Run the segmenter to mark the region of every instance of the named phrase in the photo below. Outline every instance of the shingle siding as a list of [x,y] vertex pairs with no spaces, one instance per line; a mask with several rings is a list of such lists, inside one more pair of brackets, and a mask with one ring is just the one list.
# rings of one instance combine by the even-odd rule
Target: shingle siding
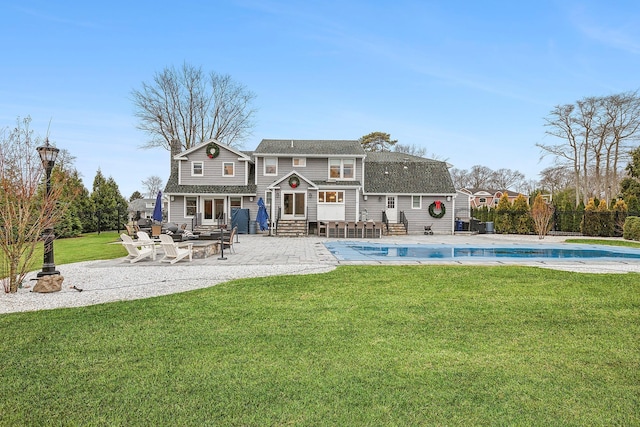
[[[453,201],[446,201],[446,196],[455,196],[456,192],[445,162],[393,152],[365,152],[358,140],[291,140],[263,139],[254,152],[239,152],[221,144],[220,154],[213,160],[206,156],[206,144],[184,152],[173,163],[164,193],[175,196],[170,208],[171,220],[184,221],[184,195],[226,196],[242,196],[243,207],[251,209],[251,218],[255,217],[257,198],[266,196],[267,189],[274,185],[281,189],[274,193],[274,216],[282,205],[282,193],[304,193],[306,198],[306,220],[310,222],[318,221],[318,191],[344,190],[344,219],[348,221],[364,219],[380,221],[386,206],[387,195],[395,195],[398,218],[402,210],[409,221],[409,232],[414,233],[422,232],[424,226],[433,224],[434,232],[449,233],[453,231]],[[329,162],[330,158],[355,159],[355,180],[329,180]],[[428,212],[429,205],[437,200],[443,202],[447,210],[445,216],[439,219],[432,218]],[[276,157],[278,162],[277,175],[264,175],[264,157]],[[234,162],[236,176],[229,178],[222,177],[222,164],[225,160]],[[193,160],[203,162],[204,177],[191,177],[191,164]],[[288,183],[288,177],[292,172],[300,176],[300,186],[292,189]],[[422,201],[420,209],[412,209],[412,195],[419,195]],[[292,161],[295,157],[306,158],[306,167],[294,167]],[[181,162],[181,183],[178,180],[177,162]],[[256,196],[253,202],[248,201],[250,196]],[[323,208],[323,215],[332,214]]]

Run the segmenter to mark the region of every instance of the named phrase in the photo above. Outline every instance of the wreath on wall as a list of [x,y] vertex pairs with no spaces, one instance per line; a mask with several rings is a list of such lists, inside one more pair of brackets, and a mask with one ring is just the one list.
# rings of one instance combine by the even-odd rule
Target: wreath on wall
[[294,175],[290,177],[288,182],[290,187],[292,188],[296,188],[300,185],[300,181],[298,177]]
[[[440,201],[435,201],[430,205],[429,205],[428,209],[430,216],[437,219],[441,218],[445,215],[446,211],[444,204]],[[436,213],[436,210],[440,212]]]
[[212,159],[218,156],[220,151],[220,149],[218,145],[212,142],[213,143],[208,144],[206,149],[206,153],[209,158]]

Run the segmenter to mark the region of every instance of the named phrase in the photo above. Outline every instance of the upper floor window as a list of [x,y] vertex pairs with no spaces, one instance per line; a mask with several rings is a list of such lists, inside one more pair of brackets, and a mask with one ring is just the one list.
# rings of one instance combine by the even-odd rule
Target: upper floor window
[[278,159],[276,158],[265,158],[264,161],[264,175],[277,175],[277,163]]
[[420,209],[421,207],[421,196],[417,196],[415,195],[413,196],[412,197],[412,209]]
[[295,167],[306,167],[306,158],[293,158],[292,161],[292,166]]
[[355,179],[355,159],[329,159],[329,179]]
[[199,161],[194,161],[193,163],[192,161],[191,175],[194,176],[202,176],[204,175],[203,170],[203,162]]
[[223,165],[223,176],[229,177],[233,177],[235,174],[234,163],[232,162],[224,162]]

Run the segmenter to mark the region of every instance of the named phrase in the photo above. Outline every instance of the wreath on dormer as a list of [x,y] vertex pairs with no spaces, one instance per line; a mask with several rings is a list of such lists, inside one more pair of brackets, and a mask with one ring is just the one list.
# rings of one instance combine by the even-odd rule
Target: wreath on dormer
[[294,175],[290,177],[288,182],[290,187],[295,189],[296,188],[300,185],[300,181],[298,177]]
[[[435,201],[430,205],[429,205],[428,209],[430,216],[437,219],[441,218],[445,215],[446,211],[445,207],[443,202],[439,201]],[[438,211],[438,213],[435,212]]]
[[215,143],[212,142],[207,145],[206,152],[207,155],[211,160],[219,155],[220,150],[219,146]]

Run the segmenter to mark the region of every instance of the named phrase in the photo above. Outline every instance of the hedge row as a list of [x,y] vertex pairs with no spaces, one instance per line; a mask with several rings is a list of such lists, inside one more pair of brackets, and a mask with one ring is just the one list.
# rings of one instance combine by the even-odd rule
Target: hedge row
[[626,218],[623,229],[623,237],[628,240],[640,241],[640,217],[634,216],[630,216]]

